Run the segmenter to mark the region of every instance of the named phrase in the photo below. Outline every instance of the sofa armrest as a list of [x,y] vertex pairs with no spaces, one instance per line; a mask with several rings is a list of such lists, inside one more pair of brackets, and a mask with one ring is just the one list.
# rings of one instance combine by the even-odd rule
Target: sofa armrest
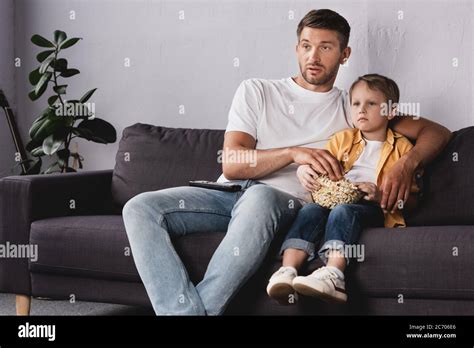
[[[111,196],[111,189],[112,170],[42,175],[12,176],[0,179],[0,243],[5,247],[15,245],[28,245],[30,240],[30,226],[33,221],[46,218],[73,215],[89,215],[114,213]],[[5,292],[30,295],[31,290],[30,276],[28,266],[28,259],[0,257],[0,292]]]

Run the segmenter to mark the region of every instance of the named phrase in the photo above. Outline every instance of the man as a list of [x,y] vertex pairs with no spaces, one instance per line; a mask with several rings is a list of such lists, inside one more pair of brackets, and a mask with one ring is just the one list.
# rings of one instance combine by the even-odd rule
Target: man
[[[279,80],[250,79],[242,82],[235,95],[229,114],[229,122],[225,133],[223,173],[219,181],[235,180],[243,189],[237,192],[226,192],[194,187],[180,187],[139,194],[126,204],[123,211],[125,225],[132,249],[136,265],[156,313],[162,315],[221,315],[234,294],[259,267],[275,234],[289,227],[302,204],[310,195],[299,183],[296,176],[296,167],[301,164],[310,164],[316,172],[328,174],[334,180],[343,177],[341,165],[323,147],[332,134],[350,126],[347,93],[333,86],[340,66],[349,59],[352,50],[348,46],[350,26],[343,17],[331,10],[312,10],[302,19],[297,28],[298,41],[296,49],[300,70],[298,77]],[[395,165],[382,184],[382,208],[392,211],[397,208],[397,201],[406,201],[414,171],[432,160],[449,141],[450,131],[441,126],[422,118],[416,119],[400,116],[390,125],[398,132],[416,141],[416,146]],[[226,235],[212,257],[203,280],[195,286],[191,282],[185,269],[170,241],[170,237],[199,232],[220,232],[227,230]],[[247,153],[254,161],[224,161],[229,153]]]

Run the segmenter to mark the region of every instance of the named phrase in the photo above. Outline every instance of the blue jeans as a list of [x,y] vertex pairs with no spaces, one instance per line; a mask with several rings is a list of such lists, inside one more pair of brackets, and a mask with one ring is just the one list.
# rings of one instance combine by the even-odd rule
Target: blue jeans
[[[163,315],[217,315],[222,314],[226,306],[237,291],[258,268],[265,256],[271,241],[278,230],[289,228],[301,206],[297,198],[271,187],[252,180],[238,182],[243,188],[238,192],[227,192],[195,187],[178,187],[139,194],[126,203],[123,210],[123,217],[134,260],[156,314]],[[198,285],[193,285],[183,264],[171,242],[171,238],[199,232],[226,232],[226,235],[213,255],[203,279]]]
[[303,250],[309,255],[308,260],[312,260],[315,256],[316,244],[319,243],[324,235],[324,243],[318,253],[320,258],[327,264],[327,259],[326,255],[329,250],[340,250],[345,256],[348,265],[350,258],[347,252],[346,245],[351,245],[357,242],[363,229],[367,227],[384,226],[384,215],[382,209],[378,206],[374,204],[365,202],[356,204],[342,204],[338,205],[332,210],[322,207],[317,204],[313,203],[306,204],[299,210],[296,218],[286,237],[281,249],[281,253],[288,248]]

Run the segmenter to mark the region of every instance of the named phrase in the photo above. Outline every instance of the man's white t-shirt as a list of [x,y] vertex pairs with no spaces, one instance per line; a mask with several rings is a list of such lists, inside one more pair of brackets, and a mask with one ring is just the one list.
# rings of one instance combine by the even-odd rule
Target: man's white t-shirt
[[384,142],[380,141],[371,141],[364,139],[365,144],[364,149],[357,160],[354,163],[352,167],[345,175],[346,179],[352,182],[371,182],[376,184],[376,173],[377,165],[380,159],[382,149]]
[[[226,131],[240,131],[250,134],[256,141],[256,150],[281,148],[298,146],[323,149],[331,136],[335,133],[352,126],[350,119],[350,107],[347,92],[334,87],[330,91],[321,93],[308,90],[300,86],[291,78],[277,80],[253,79],[244,80],[237,89],[229,113],[229,119]],[[298,164],[294,163],[258,180],[290,194],[309,203],[311,199],[309,192],[304,189],[296,175]],[[225,176],[221,175],[217,182],[228,182]]]

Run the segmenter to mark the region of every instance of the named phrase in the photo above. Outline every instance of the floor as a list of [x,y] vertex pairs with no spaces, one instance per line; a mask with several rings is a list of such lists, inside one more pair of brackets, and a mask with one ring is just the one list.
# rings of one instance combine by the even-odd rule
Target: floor
[[[80,316],[84,315],[97,316],[135,315],[153,315],[153,310],[148,308],[135,307],[131,306],[78,301],[74,303],[70,303],[69,301],[59,301],[36,299],[32,300],[30,315],[35,315],[56,316],[60,315],[73,316]],[[16,315],[15,304],[15,294],[0,294],[0,315]]]

